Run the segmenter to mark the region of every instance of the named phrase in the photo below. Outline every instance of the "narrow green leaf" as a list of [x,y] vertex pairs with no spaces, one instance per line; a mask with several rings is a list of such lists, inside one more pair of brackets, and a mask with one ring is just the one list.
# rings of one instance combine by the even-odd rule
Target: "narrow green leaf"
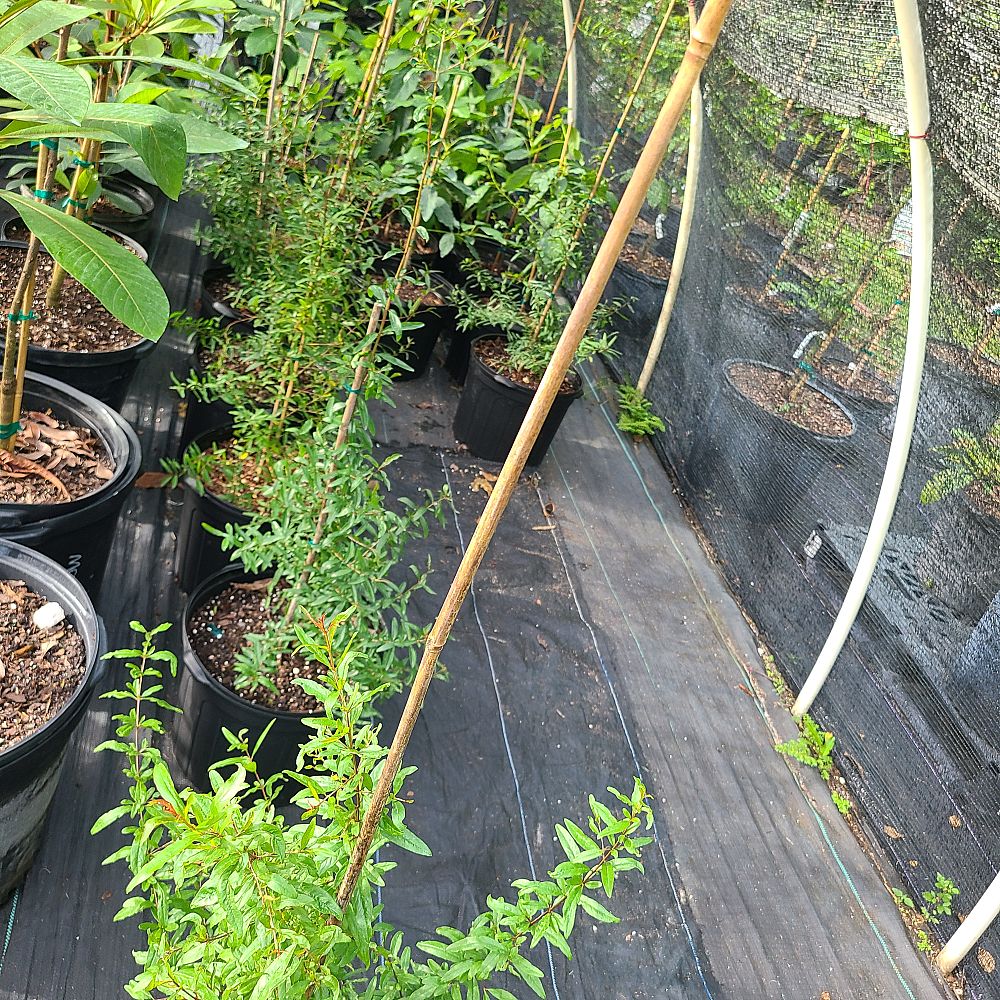
[[12,56],[0,53],[0,87],[32,109],[80,123],[89,106],[91,97],[89,84],[80,74],[57,63],[26,56]]
[[0,190],[0,196],[16,209],[27,226],[40,240],[52,257],[71,275],[79,281],[121,322],[146,339],[158,340],[166,327],[169,313],[169,301],[155,276],[137,257],[114,240],[95,230],[83,222],[33,200],[12,192]]

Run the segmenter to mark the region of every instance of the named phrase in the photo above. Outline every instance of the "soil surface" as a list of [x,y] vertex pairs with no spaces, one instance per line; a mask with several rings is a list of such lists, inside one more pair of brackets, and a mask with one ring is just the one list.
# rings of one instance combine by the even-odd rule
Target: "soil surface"
[[[30,341],[33,346],[68,352],[96,353],[120,350],[138,343],[143,339],[114,318],[82,284],[68,274],[65,278],[60,300],[56,310],[49,310],[45,304],[45,295],[55,262],[47,255],[39,255],[34,310],[38,318],[30,324]],[[0,297],[7,302],[12,300],[26,251],[15,247],[0,247]]]
[[651,247],[643,254],[643,246],[627,243],[623,246],[620,256],[620,260],[635,270],[650,277],[665,281],[669,280],[671,269],[671,261],[659,255]]
[[971,352],[966,349],[937,341],[930,341],[928,345],[928,351],[936,358],[991,385],[1000,386],[1000,361],[985,355],[973,356]]
[[[293,712],[314,712],[319,708],[318,703],[294,682],[297,677],[322,680],[327,672],[323,665],[294,654],[282,657],[272,678],[279,692],[258,688],[237,688],[234,664],[248,634],[260,634],[273,619],[275,612],[268,608],[268,579],[249,583],[233,583],[190,617],[188,634],[192,647],[207,670],[219,681],[244,699],[269,709]],[[280,613],[280,602],[275,611]]]
[[0,450],[0,503],[41,504],[66,502],[88,495],[105,485],[114,475],[113,462],[103,443],[88,429],[74,426],[58,420],[49,413],[26,411],[21,416],[22,429],[17,435],[13,454]]
[[980,513],[996,520],[998,529],[1000,529],[1000,492],[988,488],[985,484],[977,482],[970,485],[965,492],[971,506]]
[[405,281],[398,287],[398,297],[402,303],[413,306],[421,306],[431,308],[446,305],[446,299],[436,288]]
[[[508,356],[505,341],[499,338],[491,338],[475,343],[473,347],[478,358],[491,370],[534,391],[540,384],[540,378],[533,373],[525,370],[512,367]],[[579,379],[574,373],[570,373],[564,380],[559,390],[560,394],[577,392],[580,384]]]
[[224,274],[211,276],[204,284],[203,293],[210,301],[223,303],[233,310],[240,318],[249,323],[253,322],[255,318],[253,314],[247,310],[233,304],[233,298],[240,290],[240,286],[230,275]]
[[32,614],[49,600],[33,592],[21,580],[0,581],[0,751],[5,750],[36,731],[57,713],[76,691],[85,672],[85,646],[82,638],[67,620],[47,629],[40,629],[33,623]]
[[729,379],[742,395],[762,409],[789,423],[800,427],[812,433],[832,437],[847,437],[852,431],[852,424],[846,413],[832,400],[813,387],[807,385],[796,404],[789,404],[788,398],[800,376],[746,363],[737,363],[728,368]]
[[[409,230],[409,226],[399,221],[383,221],[378,228],[378,240],[401,250],[405,244]],[[413,250],[415,254],[423,256],[436,254],[438,250],[438,245],[436,240],[425,241],[417,234],[414,239]]]
[[820,366],[820,373],[824,378],[847,392],[868,400],[891,406],[896,402],[896,395],[887,382],[865,369],[858,374],[845,363],[833,360],[824,360]]
[[270,508],[263,494],[272,481],[269,463],[257,463],[258,456],[246,450],[240,442],[232,437],[205,449],[204,455],[209,456],[207,480],[204,484],[207,491],[217,498],[224,500],[244,511],[265,514]]

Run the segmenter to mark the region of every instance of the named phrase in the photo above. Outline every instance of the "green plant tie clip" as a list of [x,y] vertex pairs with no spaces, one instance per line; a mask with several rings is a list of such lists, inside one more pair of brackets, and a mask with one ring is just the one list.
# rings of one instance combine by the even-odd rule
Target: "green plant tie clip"
[[361,391],[360,388],[355,388],[352,386],[345,384],[342,388],[349,393],[357,394]]
[[35,189],[34,195],[37,199],[44,200],[51,198],[52,192],[47,190],[39,189]]
[[5,441],[15,436],[23,428],[19,421],[15,421],[12,423],[4,424],[0,424],[0,439]]
[[94,161],[85,160],[78,157],[74,156],[72,163],[77,166],[84,168],[89,168],[95,165]]
[[44,140],[30,142],[30,148],[36,148],[41,145],[52,151],[56,151],[58,148],[58,141],[54,139],[42,139]]
[[807,372],[810,376],[815,374],[815,370],[813,366],[808,362],[804,360],[800,360],[798,364],[801,369]]
[[27,313],[18,312],[16,313],[8,313],[8,319],[14,322],[29,321],[36,320],[38,317],[32,310]]
[[223,637],[224,633],[220,627],[214,623],[207,623],[207,629],[214,638],[219,639]]
[[71,198],[67,196],[61,202],[59,207],[64,208],[68,205],[71,205],[77,208],[86,208],[86,202]]

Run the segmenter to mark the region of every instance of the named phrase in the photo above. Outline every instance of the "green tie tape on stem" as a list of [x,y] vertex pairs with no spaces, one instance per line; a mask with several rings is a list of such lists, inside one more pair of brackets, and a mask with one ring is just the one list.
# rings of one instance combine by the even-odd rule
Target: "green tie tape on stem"
[[7,424],[0,424],[0,440],[5,441],[15,436],[23,428],[19,421],[15,421]]
[[72,163],[76,166],[83,168],[89,168],[95,166],[95,162],[87,160],[74,156]]
[[361,391],[360,388],[355,388],[352,386],[345,384],[342,388],[349,393],[357,394]]
[[52,151],[56,151],[58,148],[58,141],[53,139],[42,139],[44,140],[30,142],[30,148],[36,148],[41,145]]
[[67,196],[60,202],[60,207],[64,208],[68,205],[78,208],[86,208],[86,202],[71,198]]
[[807,372],[810,376],[815,374],[815,370],[813,366],[808,362],[804,360],[800,360],[798,363],[799,368]]
[[27,313],[23,313],[19,311],[19,312],[7,314],[9,320],[13,322],[17,322],[37,320],[37,316],[32,310]]
[[47,190],[39,189],[35,189],[34,194],[35,197],[40,200],[49,200],[52,196],[52,192]]

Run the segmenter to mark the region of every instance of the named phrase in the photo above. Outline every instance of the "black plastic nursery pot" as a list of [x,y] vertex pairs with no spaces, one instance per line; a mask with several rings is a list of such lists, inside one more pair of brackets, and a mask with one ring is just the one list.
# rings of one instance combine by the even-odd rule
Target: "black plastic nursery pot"
[[[492,370],[481,361],[475,350],[476,343],[497,336],[490,334],[474,339],[470,353],[469,373],[456,413],[453,426],[456,439],[465,444],[472,455],[490,461],[503,461],[509,452],[534,396],[534,391]],[[572,402],[583,394],[581,377],[575,371],[571,375],[577,386],[573,392],[560,392],[556,397],[527,461],[530,466],[538,465],[543,459]]]
[[25,380],[23,410],[52,411],[54,417],[91,430],[105,446],[114,464],[113,477],[96,492],[67,502],[55,504],[0,504],[0,538],[22,544],[49,557],[75,577],[93,598],[98,596],[104,575],[119,514],[139,473],[141,458],[140,444],[133,428],[112,408],[70,386],[34,372],[27,372]]
[[[183,397],[184,422],[178,451],[182,454],[190,444],[203,434],[231,424],[232,418],[232,409],[230,404],[220,399],[202,399],[189,392]],[[192,372],[200,376],[204,374],[205,369],[199,350],[195,349],[192,358]]]
[[408,369],[398,369],[395,378],[400,381],[413,381],[425,374],[430,363],[435,346],[440,336],[453,333],[458,312],[450,302],[452,286],[441,278],[435,276],[430,287],[446,301],[440,305],[420,305],[407,319],[421,324],[421,328],[405,331],[399,341],[389,341],[387,345],[388,352],[404,363]]
[[[28,344],[28,367],[34,372],[65,383],[117,410],[123,405],[136,369],[141,360],[150,354],[157,346],[155,341],[142,340],[122,350],[86,352],[57,350]],[[26,243],[0,239],[0,246],[26,247]],[[141,253],[142,260],[146,259],[145,250],[129,239]],[[5,340],[0,335],[0,345]]]
[[[177,537],[175,568],[180,586],[186,592],[192,592],[207,578],[231,565],[230,554],[222,550],[221,539],[205,530],[206,524],[215,529],[223,531],[228,524],[247,524],[251,516],[236,506],[208,492],[199,493],[193,480],[186,478],[182,482],[183,498]],[[228,438],[232,432],[232,425],[227,423],[201,433],[192,441],[193,445],[203,450]]]
[[749,365],[759,369],[790,374],[785,370],[763,362],[744,359],[730,359],[722,365],[724,391],[719,397],[719,405],[731,408],[731,414],[716,425],[725,430],[709,443],[707,437],[693,450],[687,466],[687,473],[697,490],[712,493],[723,489],[742,498],[744,514],[749,520],[766,526],[793,520],[798,503],[810,492],[825,469],[851,460],[856,426],[854,417],[838,399],[811,382],[809,387],[830,399],[850,421],[851,433],[838,437],[815,433],[783,419],[746,397],[732,381],[730,373],[734,365]]
[[[118,230],[111,226],[93,223],[91,227],[119,241],[129,249],[144,263],[148,263],[149,256],[147,249],[131,236]],[[0,239],[14,243],[26,245],[24,231],[25,227],[19,216],[13,216],[5,219],[0,226]]]
[[56,714],[33,733],[0,753],[0,906],[4,902],[29,869],[42,843],[45,821],[58,785],[62,762],[72,734],[81,720],[103,672],[103,629],[88,593],[68,572],[48,558],[5,539],[0,539],[0,580],[20,579],[34,592],[61,605],[84,642],[86,665],[83,677],[75,692]]
[[216,282],[230,277],[233,273],[227,265],[216,264],[207,268],[202,276],[201,291],[197,304],[197,313],[201,318],[218,319],[225,328],[241,334],[248,334],[254,331],[253,322],[246,315],[236,311],[213,290]]
[[235,733],[246,729],[252,747],[269,723],[273,724],[256,757],[259,776],[266,777],[294,767],[299,747],[312,734],[303,724],[304,714],[268,709],[246,700],[218,681],[203,664],[190,643],[188,632],[191,617],[230,584],[260,579],[260,575],[247,574],[241,567],[230,567],[206,579],[190,596],[182,617],[183,651],[177,702],[183,713],[177,720],[175,731],[176,762],[193,785],[203,789],[208,787],[208,772],[211,765],[228,755],[228,744],[221,731],[224,727]]
[[481,337],[504,337],[505,333],[501,328],[489,325],[481,325],[464,330],[460,330],[457,326],[452,329],[448,347],[445,357],[444,366],[450,377],[454,382],[460,385],[465,383],[469,369],[471,345],[473,341]]

